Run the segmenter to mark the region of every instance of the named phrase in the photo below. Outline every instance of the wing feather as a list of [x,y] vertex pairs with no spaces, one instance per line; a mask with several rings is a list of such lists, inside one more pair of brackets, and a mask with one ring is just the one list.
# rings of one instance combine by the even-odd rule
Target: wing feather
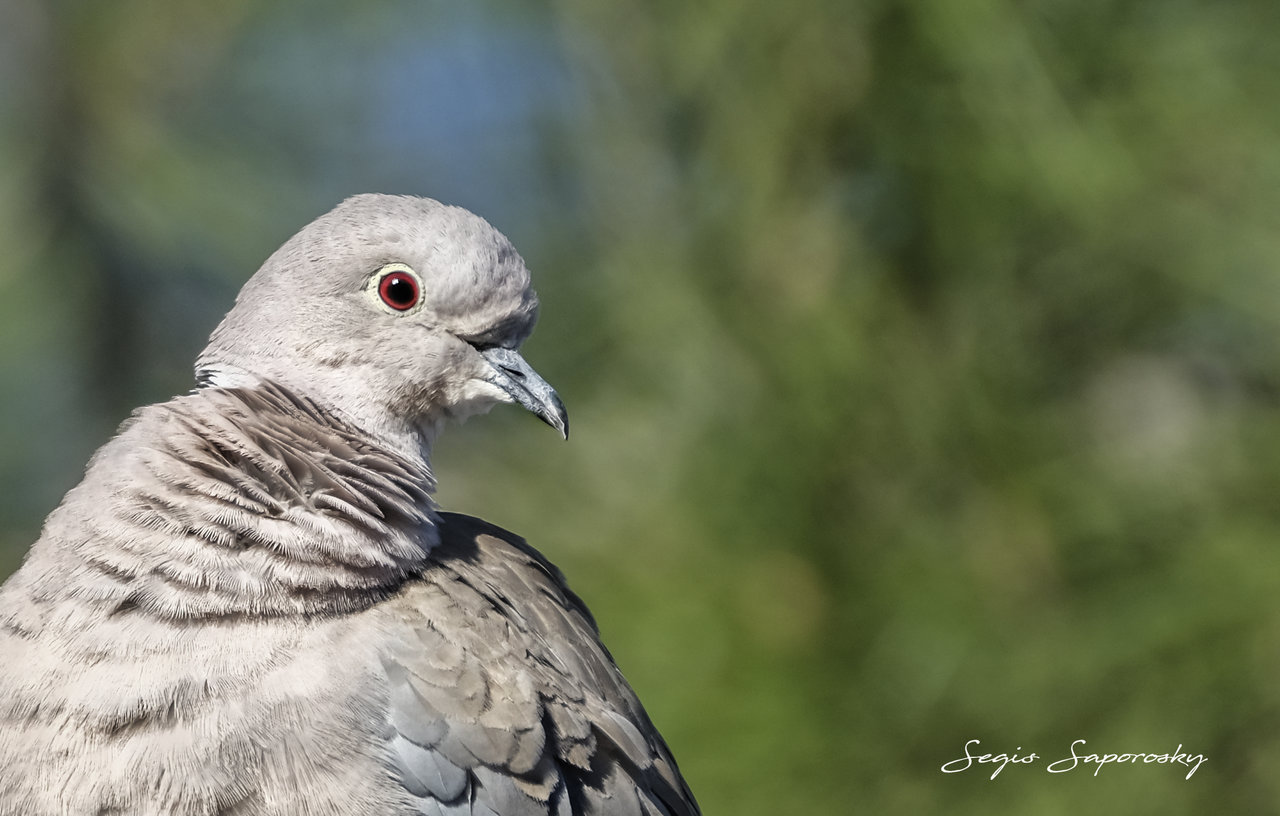
[[423,814],[456,813],[534,816],[581,814],[695,816],[699,811],[664,743],[599,638],[595,623],[580,600],[568,590],[559,571],[517,537],[476,519],[443,513],[440,542],[422,576],[384,604],[388,638],[382,659],[389,687],[390,765]]

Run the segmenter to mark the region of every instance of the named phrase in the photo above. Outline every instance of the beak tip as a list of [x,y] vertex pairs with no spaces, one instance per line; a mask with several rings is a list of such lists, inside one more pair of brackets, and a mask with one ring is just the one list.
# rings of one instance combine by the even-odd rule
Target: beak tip
[[548,412],[545,414],[539,414],[539,418],[551,427],[559,432],[564,440],[567,440],[569,435],[569,427],[567,415],[564,411],[561,405],[559,412]]
[[569,434],[569,423],[567,411],[559,395],[552,390],[549,401],[549,409],[544,417],[549,425],[561,433],[563,439],[567,441]]

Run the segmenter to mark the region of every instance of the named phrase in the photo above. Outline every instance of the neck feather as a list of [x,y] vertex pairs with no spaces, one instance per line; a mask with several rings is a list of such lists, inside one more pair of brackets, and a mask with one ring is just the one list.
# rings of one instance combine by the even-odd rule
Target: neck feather
[[269,381],[249,387],[209,388],[139,411],[93,459],[83,483],[72,491],[52,516],[25,569],[47,574],[46,592],[107,605],[112,613],[149,613],[172,619],[249,614],[310,614],[360,609],[390,594],[420,569],[437,538],[433,479],[427,463],[378,444],[313,402]]

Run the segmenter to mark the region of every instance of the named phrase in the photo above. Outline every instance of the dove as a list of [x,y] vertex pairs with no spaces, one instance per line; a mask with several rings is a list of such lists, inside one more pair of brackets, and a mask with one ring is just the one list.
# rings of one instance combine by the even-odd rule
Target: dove
[[249,280],[197,359],[193,391],[136,411],[90,460],[83,479],[49,516],[18,571],[0,587],[0,813],[4,816],[216,816],[636,814],[686,816],[700,811],[670,752],[599,637],[597,623],[554,565],[517,536],[482,520],[441,511],[433,502],[432,446],[444,426],[505,403],[522,406],[568,438],[567,412],[558,395],[519,353],[537,318],[538,303],[526,265],[508,240],[485,220],[463,209],[415,196],[358,195],[292,236]]

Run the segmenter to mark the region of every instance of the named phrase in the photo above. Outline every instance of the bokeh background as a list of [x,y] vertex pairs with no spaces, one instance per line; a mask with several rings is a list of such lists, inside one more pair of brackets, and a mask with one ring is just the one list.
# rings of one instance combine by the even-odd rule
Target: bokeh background
[[[664,732],[707,813],[1280,813],[1280,81],[1280,5],[1271,0],[798,0],[474,2],[242,0],[3,0],[0,16],[0,577],[15,569],[45,516],[130,409],[189,389],[193,357],[245,278],[295,229],[356,191],[425,194],[478,211],[513,238],[534,271],[544,310],[526,356],[564,395],[574,422],[568,445],[520,411],[501,410],[445,435],[436,457],[441,503],[517,530],[561,565],[597,613],[608,643]],[[1209,758],[1193,778],[1162,764],[1046,774],[1076,738],[1101,751],[1202,752]],[[942,775],[967,740],[1046,757],[1033,767]]]

